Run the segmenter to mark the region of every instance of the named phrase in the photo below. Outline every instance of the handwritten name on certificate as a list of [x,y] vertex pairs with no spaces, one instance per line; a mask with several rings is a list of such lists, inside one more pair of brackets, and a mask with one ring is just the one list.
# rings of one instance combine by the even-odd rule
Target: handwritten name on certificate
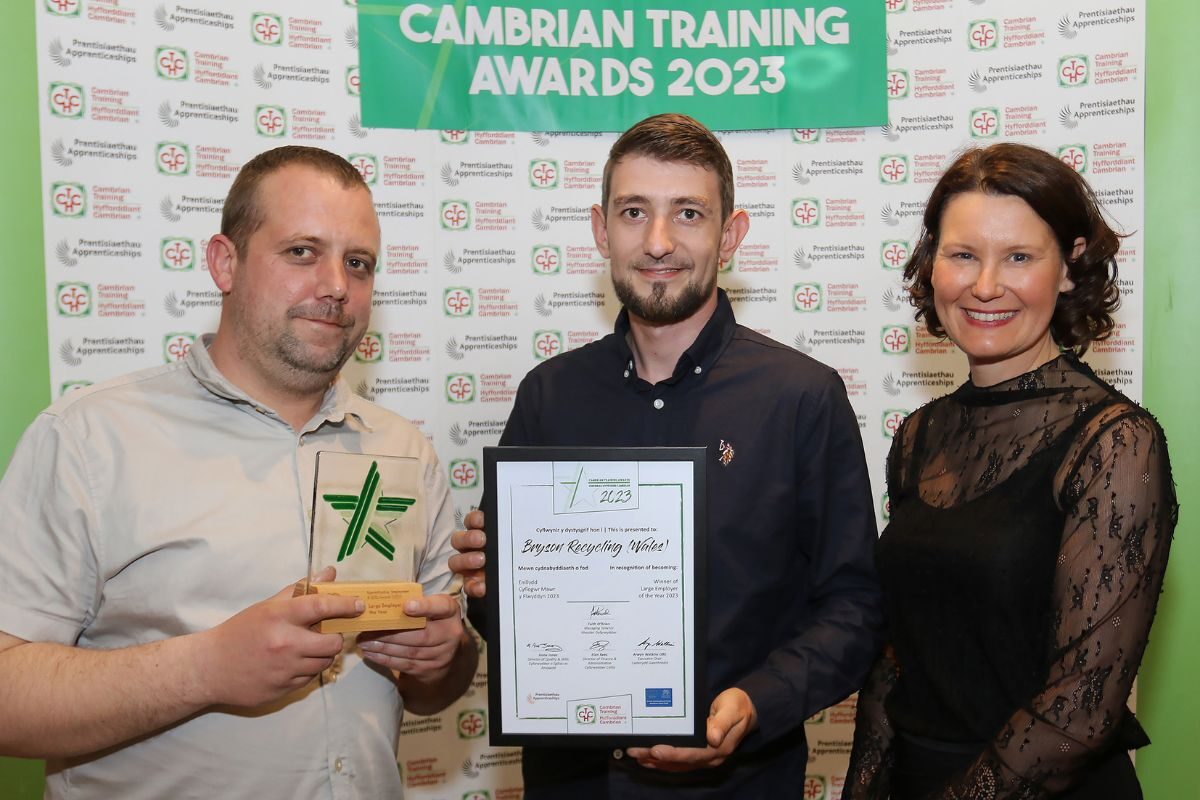
[[496,464],[496,519],[499,629],[500,669],[489,680],[499,680],[501,728],[504,735],[543,734],[573,737],[691,737],[696,729],[695,476],[693,461],[550,460],[546,461],[502,461]]

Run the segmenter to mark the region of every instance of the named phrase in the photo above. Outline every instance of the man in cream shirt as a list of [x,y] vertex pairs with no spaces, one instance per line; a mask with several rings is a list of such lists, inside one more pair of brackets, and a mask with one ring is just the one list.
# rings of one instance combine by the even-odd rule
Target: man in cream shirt
[[[349,162],[323,150],[291,146],[263,153],[244,166],[227,197],[221,231],[207,245],[207,266],[224,299],[218,330],[181,361],[92,386],[57,401],[34,421],[22,439],[0,486],[0,666],[0,754],[47,759],[47,795],[58,798],[395,798],[404,792],[394,756],[402,711],[435,713],[463,693],[475,670],[476,648],[463,628],[458,583],[446,566],[453,515],[445,478],[425,437],[407,421],[354,395],[337,375],[366,330],[381,237],[369,190]],[[293,596],[293,583],[305,574],[316,452],[324,450],[404,456],[418,460],[423,478],[414,512],[423,520],[412,541],[397,541],[397,562],[411,564],[427,595],[404,610],[429,618],[424,630],[347,636],[316,633],[311,626],[323,619],[355,616],[363,607],[354,597]]]

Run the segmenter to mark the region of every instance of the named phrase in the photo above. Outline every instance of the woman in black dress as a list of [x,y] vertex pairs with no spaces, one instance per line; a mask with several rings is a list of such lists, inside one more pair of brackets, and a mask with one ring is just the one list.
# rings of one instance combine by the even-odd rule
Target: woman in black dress
[[1151,415],[1094,374],[1077,356],[1114,329],[1118,237],[1105,222],[1094,195],[1080,176],[1056,158],[1036,148],[1004,142],[960,156],[934,188],[925,212],[923,235],[903,273],[919,317],[934,334],[948,336],[968,357],[970,381],[909,415],[894,439],[886,470],[892,517],[878,544],[877,561],[889,616],[889,643],[859,696],[854,745],[843,798],[858,799],[1140,798],[1142,794],[1126,751],[1149,742],[1126,704],[1147,640],[1162,582],[1177,511],[1164,434]]

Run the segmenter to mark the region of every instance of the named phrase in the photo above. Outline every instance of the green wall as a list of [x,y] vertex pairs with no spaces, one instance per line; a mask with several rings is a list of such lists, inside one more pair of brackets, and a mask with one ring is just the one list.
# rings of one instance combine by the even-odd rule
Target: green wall
[[1200,485],[1200,426],[1195,415],[1200,391],[1200,359],[1196,356],[1200,319],[1191,303],[1200,293],[1200,270],[1193,247],[1200,242],[1196,222],[1200,168],[1191,152],[1200,120],[1195,82],[1200,73],[1200,54],[1192,35],[1200,26],[1200,5],[1193,0],[1149,0],[1147,73],[1146,274],[1144,350],[1146,406],[1158,417],[1168,435],[1174,475],[1182,508],[1150,650],[1140,676],[1139,715],[1155,743],[1138,755],[1138,771],[1149,800],[1200,797],[1200,778],[1195,769],[1200,697],[1195,668],[1200,662],[1200,582],[1188,576],[1200,575],[1200,519],[1192,502]]
[[[0,340],[6,344],[0,353],[0,462],[6,466],[12,449],[27,424],[50,399],[43,257],[38,132],[34,3],[27,0],[5,3],[0,11],[0,75],[0,108],[6,109],[8,121],[0,129],[0,151],[3,155],[3,189],[0,193],[0,241],[5,242],[0,262],[3,309],[0,313]],[[31,800],[42,797],[42,762],[0,759],[0,796],[6,800]]]
[[[1188,39],[1200,26],[1200,5],[1193,0],[1149,0],[1146,206],[1145,401],[1168,432],[1182,510],[1161,607],[1140,683],[1139,713],[1156,744],[1139,753],[1138,768],[1149,800],[1169,800],[1198,794],[1195,769],[1196,720],[1200,718],[1200,688],[1193,674],[1200,661],[1200,581],[1187,581],[1187,574],[1200,574],[1200,526],[1190,501],[1200,483],[1200,429],[1190,408],[1200,397],[1200,360],[1194,355],[1200,338],[1200,317],[1190,305],[1200,294],[1200,266],[1190,245],[1197,244],[1196,218],[1199,213],[1200,162],[1190,153],[1200,121],[1194,78],[1200,75],[1200,51]],[[4,191],[0,193],[0,227],[5,245],[0,271],[4,305],[0,318],[0,341],[10,343],[0,354],[0,463],[5,463],[23,428],[49,400],[39,166],[34,2],[4,2],[0,15],[0,104],[11,118],[29,120],[28,125],[7,125],[0,134],[4,163]],[[41,763],[0,758],[0,796],[8,800],[31,800],[41,796]]]

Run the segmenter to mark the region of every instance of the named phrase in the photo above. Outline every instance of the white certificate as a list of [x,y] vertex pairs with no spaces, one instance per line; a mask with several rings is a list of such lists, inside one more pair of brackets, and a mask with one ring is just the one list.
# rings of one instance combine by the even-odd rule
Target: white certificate
[[703,448],[570,449],[564,448],[486,448],[489,626],[489,676],[492,740],[504,744],[700,744],[707,708],[698,708],[697,687],[702,685],[703,639],[695,609],[703,565]]

